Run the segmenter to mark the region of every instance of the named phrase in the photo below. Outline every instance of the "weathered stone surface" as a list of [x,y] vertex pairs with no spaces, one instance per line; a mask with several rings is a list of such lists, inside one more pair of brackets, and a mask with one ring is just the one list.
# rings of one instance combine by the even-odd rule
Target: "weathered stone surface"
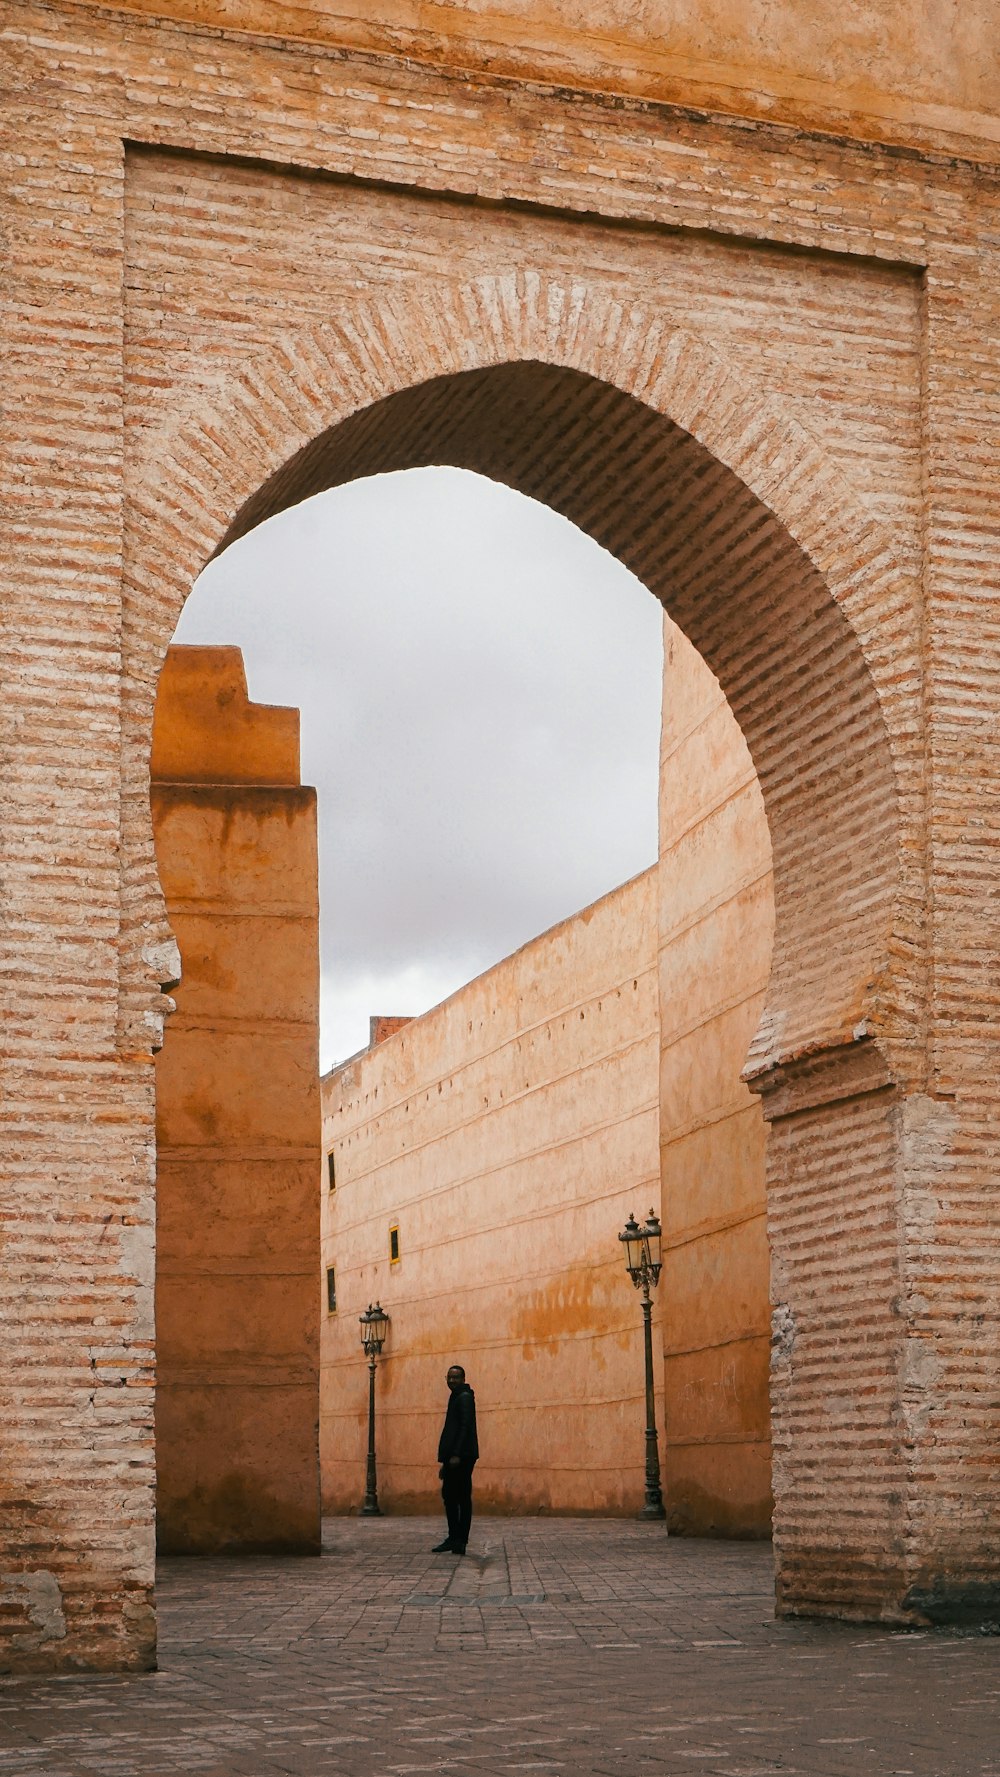
[[290,1766],[314,1777],[364,1777],[403,1764],[491,1776],[518,1766],[572,1772],[574,1777],[690,1777],[697,1772],[838,1777],[996,1777],[996,1642],[966,1633],[892,1634],[878,1625],[844,1632],[836,1622],[785,1624],[771,1619],[770,1551],[760,1545],[666,1539],[661,1526],[594,1519],[476,1519],[466,1560],[430,1553],[442,1526],[435,1517],[327,1521],[323,1560],[164,1562],[157,1587],[163,1678],[155,1686],[136,1676],[107,1687],[37,1679],[7,1690],[0,1720],[0,1772],[5,1777],[66,1777],[114,1770],[117,1777],[191,1777],[191,1772],[286,1777]]
[[[481,1451],[475,1495],[484,1509],[514,1512],[636,1511],[643,1499],[643,1321],[615,1239],[630,1210],[644,1212],[659,1199],[656,872],[652,869],[531,942],[427,1013],[323,1078],[324,1145],[334,1156],[336,1188],[323,1190],[323,1265],[336,1268],[337,1308],[323,1323],[321,1439],[324,1509],[343,1512],[356,1507],[364,1484],[368,1393],[357,1316],[376,1296],[392,1316],[378,1378],[379,1492],[387,1510],[426,1510],[440,1500],[436,1453],[449,1362],[462,1362],[476,1391]],[[398,1228],[399,1261],[390,1262],[389,1228]]]
[[[380,1371],[380,1488],[389,1509],[421,1509],[436,1497],[435,1453],[443,1374],[452,1356],[464,1362],[477,1387],[482,1449],[476,1492],[493,1510],[637,1511],[643,1502],[643,1369],[639,1311],[615,1238],[628,1213],[656,1207],[665,1228],[663,1277],[655,1297],[654,1340],[664,1490],[671,1527],[689,1534],[769,1535],[771,1516],[768,1388],[769,1266],[765,1227],[764,1122],[740,1073],[768,983],[773,925],[770,842],[759,789],[745,742],[716,681],[691,645],[667,623],[664,676],[660,854],[657,867],[528,945],[410,1025],[383,1053],[383,1020],[372,1019],[372,1047],[324,1079],[324,1143],[332,1157],[336,1190],[323,1189],[323,1264],[335,1268],[337,1311],[324,1320],[322,1436],[325,1507],[343,1511],[355,1504],[364,1467],[366,1394],[358,1358],[357,1315],[376,1294],[393,1316],[393,1335]],[[389,1226],[399,1227],[401,1260],[388,1262]]]
[[299,786],[298,711],[250,704],[239,649],[174,646],[161,673],[151,756],[151,797],[158,870],[180,956],[180,982],[165,1044],[156,1059],[157,1367],[156,1415],[157,1545],[164,1553],[260,1552],[319,1553],[317,1250],[319,1229],[315,1185],[320,1159],[320,1105],[315,1071],[319,1012],[318,887],[315,790]]
[[363,0],[119,0],[126,12],[330,46],[394,54],[433,65],[445,60],[462,71],[628,94],[877,140],[942,148],[960,145],[996,157],[1000,142],[995,113],[1000,66],[992,0],[968,0],[959,12],[913,0],[856,0],[836,11],[785,0],[625,0],[385,0],[376,10]]
[[769,1535],[771,1524],[771,1459],[769,1411],[769,1263],[766,1231],[765,1136],[759,1103],[740,1076],[763,1007],[771,964],[774,918],[770,838],[761,792],[745,741],[716,680],[674,625],[666,621],[659,819],[658,910],[660,1041],[660,1137],[664,1239],[662,1291],[667,1499],[670,1528],[694,1535]]
[[[606,61],[608,91],[556,89],[462,68],[443,37],[426,60],[141,17],[119,9],[9,0],[3,14],[4,383],[0,848],[2,852],[2,1498],[6,1664],[142,1665],[152,1657],[152,1416],[153,1052],[173,950],[156,874],[148,805],[148,757],[157,674],[194,575],[225,537],[307,492],[360,473],[438,459],[484,468],[564,510],[642,573],[713,669],[743,730],[763,789],[775,869],[775,962],[750,1066],[768,1104],[768,1221],[777,1334],[772,1379],[777,1564],[782,1607],[893,1617],[989,1595],[998,1575],[997,995],[998,569],[998,201],[989,150],[912,131],[905,152],[882,146],[852,98],[845,132],[642,102]],[[63,1613],[38,1605],[37,1574],[52,1575]]]

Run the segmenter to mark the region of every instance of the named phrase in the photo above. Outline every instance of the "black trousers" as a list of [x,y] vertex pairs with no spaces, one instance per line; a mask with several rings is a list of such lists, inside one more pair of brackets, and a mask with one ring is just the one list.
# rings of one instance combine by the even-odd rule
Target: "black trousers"
[[472,1516],[472,1486],[473,1464],[462,1462],[454,1466],[445,1464],[442,1469],[442,1496],[447,1520],[449,1541],[457,1548],[465,1548],[470,1532]]

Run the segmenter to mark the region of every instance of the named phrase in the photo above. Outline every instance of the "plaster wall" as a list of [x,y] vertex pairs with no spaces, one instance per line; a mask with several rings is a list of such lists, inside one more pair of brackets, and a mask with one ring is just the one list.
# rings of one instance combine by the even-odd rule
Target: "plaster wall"
[[[713,674],[669,619],[665,631],[659,858],[656,869],[549,933],[413,1024],[409,1044],[384,1057],[373,1046],[324,1080],[324,1145],[334,1154],[335,1192],[324,1174],[324,1263],[335,1266],[338,1310],[324,1319],[323,1465],[325,1501],[339,1511],[354,1503],[363,1469],[365,1420],[354,1316],[375,1294],[413,1306],[412,1291],[435,1287],[459,1327],[488,1327],[489,1391],[505,1400],[504,1443],[484,1437],[483,1497],[497,1509],[633,1510],[642,1499],[642,1475],[635,1465],[610,1487],[606,1456],[615,1436],[634,1449],[642,1418],[632,1340],[616,1350],[610,1335],[623,1326],[612,1211],[600,1189],[626,1156],[608,1151],[628,1130],[629,1095],[650,1085],[619,1059],[610,1075],[620,1096],[621,1128],[593,1127],[595,1029],[562,1024],[557,1082],[533,1078],[530,1102],[502,1097],[507,1045],[548,1056],[535,1027],[539,1005],[593,992],[594,969],[657,950],[657,1004],[624,1001],[641,1018],[629,1067],[648,1069],[650,1037],[659,1047],[659,1117],[665,1267],[656,1300],[656,1339],[663,1344],[661,1419],[665,1498],[672,1530],[697,1535],[770,1534],[769,1265],[766,1239],[763,1116],[740,1074],[763,1003],[774,935],[770,843],[760,790],[743,737]],[[419,1384],[439,1392],[440,1374],[418,1370],[406,1320],[400,1319],[381,1371],[385,1421],[380,1426],[389,1502],[406,1509],[429,1499],[400,1478],[427,1466],[437,1411],[411,1392]],[[546,1414],[545,1435],[558,1455],[548,1489],[530,1485],[521,1470],[537,1443],[534,1390],[519,1404],[523,1375],[549,1382],[561,1411]],[[421,1250],[388,1264],[388,1229],[399,1221],[417,1169],[430,1186],[419,1202]],[[513,1213],[506,1148],[511,1139],[534,1201],[532,1237],[525,1241]],[[483,1167],[473,1208],[437,1186],[473,1155]],[[552,1189],[551,1126],[555,1096],[561,1133],[576,1126],[567,1178]],[[470,1256],[484,1245],[455,1232],[484,1216],[503,1255],[501,1303],[493,1260]],[[565,1253],[567,1279],[560,1290],[538,1287],[538,1257],[548,1249]],[[618,1222],[640,1199],[625,1175]],[[587,1304],[592,1324],[575,1324],[569,1300]],[[447,1338],[435,1351],[441,1375],[449,1360]],[[493,1108],[468,1118],[479,1097]],[[614,947],[601,958],[613,917]],[[649,1173],[650,1153],[631,1160]]]
[[318,1384],[315,1265],[319,1226],[314,1184],[320,1157],[318,1050],[318,908],[315,792],[299,784],[298,711],[250,704],[239,649],[173,646],[167,656],[158,696],[152,756],[152,805],[158,867],[183,966],[166,1042],[156,1059],[157,1139],[156,1400],[157,1542],[163,1552],[319,1551]]
[[122,0],[123,10],[148,17],[184,20],[238,32],[280,34],[306,42],[396,54],[517,79],[579,85],[739,114],[821,127],[891,141],[970,142],[994,154],[1000,147],[995,115],[1000,69],[993,0],[971,0],[958,10],[946,0],[852,0],[836,9],[809,0],[644,0],[405,0],[384,0],[376,10],[358,0]]
[[[387,1510],[432,1510],[439,1504],[436,1453],[449,1362],[462,1362],[476,1391],[482,1456],[475,1475],[478,1507],[501,1512],[620,1512],[636,1510],[643,1498],[643,1368],[641,1314],[615,1238],[628,1213],[658,1206],[655,873],[652,869],[532,942],[442,1004],[323,1079],[324,1145],[335,1154],[336,1190],[323,1172],[323,1265],[336,1267],[337,1311],[322,1318],[321,1436],[324,1507],[338,1513],[356,1508],[363,1492],[367,1425],[367,1384],[357,1316],[376,1297],[390,1311],[391,1326],[378,1377],[379,1496]],[[400,1262],[389,1262],[389,1233],[398,1227]]]
[[771,1520],[769,1256],[766,1231],[765,1130],[760,1104],[740,1076],[763,1006],[771,959],[774,920],[770,840],[760,787],[742,734],[714,676],[674,625],[665,620],[658,885],[660,1016],[660,1127],[664,1240],[662,1292],[667,1500],[670,1528],[692,1534],[769,1535]]

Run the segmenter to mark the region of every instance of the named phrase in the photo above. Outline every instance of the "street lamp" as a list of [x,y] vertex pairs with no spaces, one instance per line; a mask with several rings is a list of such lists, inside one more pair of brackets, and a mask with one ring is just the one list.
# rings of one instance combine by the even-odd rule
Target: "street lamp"
[[389,1317],[379,1304],[370,1305],[359,1317],[362,1343],[368,1360],[369,1380],[368,1446],[365,1495],[360,1515],[372,1516],[381,1514],[377,1496],[376,1456],[375,1451],[375,1380],[376,1364],[385,1340],[389,1324]]
[[651,1320],[651,1292],[660,1277],[662,1230],[657,1216],[651,1209],[644,1227],[640,1227],[631,1213],[619,1238],[625,1248],[626,1265],[634,1286],[641,1290],[644,1327],[646,1407],[645,1456],[645,1504],[639,1515],[643,1520],[663,1520],[666,1515],[662,1497],[655,1413]]

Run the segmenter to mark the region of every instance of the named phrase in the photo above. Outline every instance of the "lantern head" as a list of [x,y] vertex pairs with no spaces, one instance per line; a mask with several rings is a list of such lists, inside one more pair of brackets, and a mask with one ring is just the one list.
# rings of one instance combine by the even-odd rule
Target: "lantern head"
[[379,1303],[369,1305],[359,1318],[362,1342],[366,1353],[369,1357],[380,1355],[387,1333],[389,1322],[389,1316]]

